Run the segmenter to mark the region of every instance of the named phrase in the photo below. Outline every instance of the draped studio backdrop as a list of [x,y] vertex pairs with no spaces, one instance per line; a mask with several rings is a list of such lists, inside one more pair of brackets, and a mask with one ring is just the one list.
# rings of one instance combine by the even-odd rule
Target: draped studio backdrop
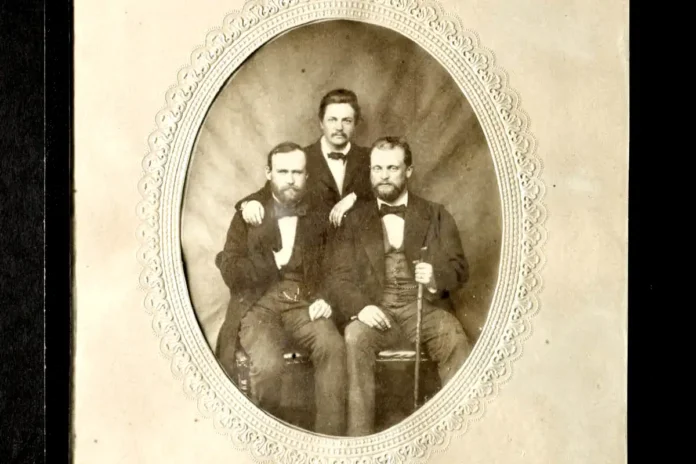
[[446,207],[457,223],[470,268],[470,281],[454,298],[458,316],[469,336],[476,341],[484,324],[497,280],[501,232],[500,198],[494,165],[485,137],[475,114],[461,91],[443,67],[418,45],[400,34],[385,28],[352,21],[327,21],[304,26],[287,32],[260,48],[228,80],[212,104],[199,132],[190,163],[182,212],[182,248],[190,297],[202,330],[211,347],[215,345],[225,314],[230,295],[214,262],[216,254],[222,250],[236,201],[263,186],[267,152],[278,143],[287,139],[307,146],[321,135],[317,113],[320,98],[330,90],[343,87],[353,90],[358,96],[365,120],[357,128],[353,142],[366,147],[383,135],[405,136],[413,149],[414,172],[410,185],[411,191]]

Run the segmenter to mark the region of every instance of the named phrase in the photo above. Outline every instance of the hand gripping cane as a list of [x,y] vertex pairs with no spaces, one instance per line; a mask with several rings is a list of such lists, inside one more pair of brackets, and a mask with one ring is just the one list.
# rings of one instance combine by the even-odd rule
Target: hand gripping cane
[[[414,385],[414,411],[418,409],[419,397],[420,371],[421,355],[421,344],[422,322],[423,301],[424,285],[420,283],[418,284],[417,305],[417,323],[416,332],[415,351],[416,355],[415,362]],[[422,247],[420,250],[420,258],[418,262],[425,262],[426,258],[427,247]]]

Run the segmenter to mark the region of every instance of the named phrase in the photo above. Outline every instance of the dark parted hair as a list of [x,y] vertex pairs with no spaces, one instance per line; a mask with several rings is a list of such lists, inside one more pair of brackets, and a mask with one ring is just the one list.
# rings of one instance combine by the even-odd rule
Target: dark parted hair
[[361,111],[356,94],[353,91],[345,89],[336,89],[327,93],[320,102],[318,114],[320,120],[324,120],[323,119],[327,106],[331,104],[339,104],[346,103],[351,105],[355,113],[355,120],[356,124],[362,121]]
[[301,146],[293,142],[287,141],[279,144],[272,148],[267,157],[267,165],[269,169],[272,167],[272,160],[273,156],[277,154],[288,153],[299,150],[305,154],[305,160],[306,158],[306,154]]
[[404,137],[390,136],[386,136],[380,138],[373,143],[370,149],[370,154],[375,149],[388,149],[401,148],[404,152],[404,162],[406,166],[412,166],[412,153],[410,147],[408,143]]

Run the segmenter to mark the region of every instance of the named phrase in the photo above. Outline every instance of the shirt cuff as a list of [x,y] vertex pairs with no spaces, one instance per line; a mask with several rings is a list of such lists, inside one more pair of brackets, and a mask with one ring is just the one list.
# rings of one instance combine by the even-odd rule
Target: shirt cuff
[[437,289],[435,288],[427,287],[428,291],[432,294],[433,294],[437,293]]

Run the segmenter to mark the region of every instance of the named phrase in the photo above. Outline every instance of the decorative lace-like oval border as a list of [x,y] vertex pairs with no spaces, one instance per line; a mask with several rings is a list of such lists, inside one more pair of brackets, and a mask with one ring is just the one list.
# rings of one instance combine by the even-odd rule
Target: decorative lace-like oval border
[[[511,373],[511,363],[520,355],[522,343],[531,332],[530,319],[538,309],[538,296],[541,286],[539,272],[544,260],[540,248],[545,240],[543,196],[545,188],[539,177],[542,163],[535,157],[535,139],[529,134],[527,116],[520,110],[518,96],[508,88],[506,74],[495,66],[492,53],[480,47],[475,33],[464,30],[458,19],[444,13],[440,5],[424,0],[251,0],[239,11],[227,15],[222,27],[207,34],[206,43],[193,52],[190,65],[178,72],[177,84],[166,93],[166,106],[156,117],[157,129],[148,138],[149,150],[142,164],[145,173],[138,186],[143,199],[137,207],[142,223],[137,232],[142,244],[137,256],[143,268],[139,281],[146,292],[145,307],[153,319],[153,328],[175,376],[183,381],[185,392],[198,403],[199,411],[212,420],[216,429],[230,436],[237,448],[248,449],[256,461],[289,464],[388,464],[425,462],[433,451],[446,448],[452,435],[465,432],[469,423],[483,415],[486,402],[492,399]],[[180,216],[186,172],[195,139],[207,110],[225,81],[251,53],[282,32],[312,22],[334,19],[351,19],[390,28],[415,41],[441,63],[457,83],[474,110],[486,136],[493,157],[501,196],[503,231],[498,282],[484,329],[470,356],[456,377],[423,407],[396,426],[378,434],[359,438],[329,437],[307,432],[277,421],[259,410],[235,387],[220,368],[196,320],[185,281],[180,244]]]

